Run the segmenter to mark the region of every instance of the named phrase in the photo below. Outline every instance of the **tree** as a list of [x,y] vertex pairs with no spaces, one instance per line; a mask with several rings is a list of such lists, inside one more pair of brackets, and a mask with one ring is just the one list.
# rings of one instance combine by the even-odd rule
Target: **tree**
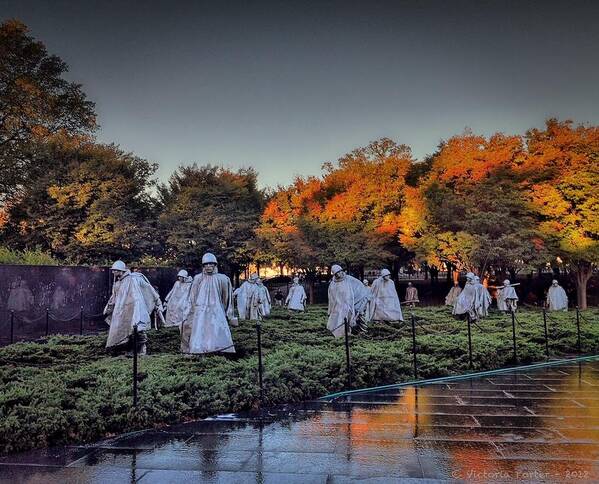
[[599,264],[599,126],[575,126],[571,120],[561,122],[555,119],[549,119],[546,123],[545,129],[533,129],[527,132],[526,139],[528,150],[528,156],[520,169],[526,174],[528,193],[538,219],[539,230],[552,249],[554,258],[558,257],[566,263],[573,275],[576,283],[578,307],[587,308],[587,284],[594,270]]
[[257,173],[252,169],[243,169],[236,172],[215,166],[194,166],[180,167],[170,178],[167,184],[160,185],[159,198],[161,209],[159,220],[160,233],[166,249],[166,256],[177,263],[199,267],[203,253],[207,251],[213,252],[221,261],[222,268],[230,271],[236,275],[253,260],[255,248],[251,243],[264,206],[264,193],[257,188]]
[[8,209],[8,219],[2,228],[1,237],[13,247],[28,249],[38,247],[49,250],[53,255],[76,262],[92,263],[103,262],[119,257],[131,260],[148,253],[155,253],[157,249],[152,227],[154,216],[153,203],[146,189],[152,185],[151,177],[157,166],[124,151],[113,145],[97,144],[86,138],[61,135],[55,135],[52,139],[38,145],[35,174],[22,189],[18,199],[13,199]]
[[488,139],[468,133],[454,137],[441,145],[439,151],[434,155],[430,173],[419,188],[408,191],[409,199],[404,212],[401,241],[415,252],[418,258],[432,265],[447,264],[461,270],[473,271],[482,274],[489,268],[500,274],[509,273],[512,277],[525,266],[541,263],[543,251],[543,242],[536,232],[535,221],[521,186],[522,175],[517,171],[525,156],[521,137],[496,134]]
[[26,26],[17,20],[9,20],[0,25],[0,204],[19,192],[25,181],[29,182],[31,178],[30,170],[35,167],[36,154],[39,143],[58,133],[73,135],[90,133],[96,128],[94,104],[87,99],[79,84],[67,81],[64,76],[68,69],[67,65],[58,57],[47,53],[45,46],[31,37]]

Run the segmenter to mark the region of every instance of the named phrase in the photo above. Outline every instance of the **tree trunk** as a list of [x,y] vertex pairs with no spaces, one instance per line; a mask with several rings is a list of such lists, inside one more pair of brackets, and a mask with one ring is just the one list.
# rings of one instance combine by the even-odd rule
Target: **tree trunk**
[[279,268],[280,276],[281,276],[285,275],[283,273],[284,265],[282,262],[280,265],[279,263]]
[[446,269],[447,271],[446,276],[446,280],[448,284],[452,282],[452,272],[453,267],[452,264],[446,262]]
[[574,267],[575,275],[575,279],[577,291],[577,306],[583,310],[587,308],[587,287],[588,281],[592,274],[592,264],[585,262],[580,262]]

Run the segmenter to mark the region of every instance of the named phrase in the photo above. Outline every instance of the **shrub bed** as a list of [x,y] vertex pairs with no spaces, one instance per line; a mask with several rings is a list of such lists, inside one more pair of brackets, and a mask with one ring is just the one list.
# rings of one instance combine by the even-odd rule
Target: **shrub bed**
[[[256,338],[254,325],[247,322],[232,330],[237,352],[234,356],[209,356],[185,358],[178,353],[179,339],[178,329],[162,329],[149,334],[149,355],[139,362],[139,406],[132,409],[131,360],[125,356],[109,357],[104,350],[105,336],[54,336],[35,342],[14,344],[0,349],[0,452],[5,453],[59,444],[88,442],[118,433],[253,408],[258,403]],[[346,381],[344,339],[335,340],[326,329],[326,308],[316,305],[303,314],[291,314],[279,309],[263,325],[265,404],[300,402],[343,389]],[[404,323],[371,324],[368,333],[351,337],[354,388],[396,383],[412,379],[411,327],[408,320]],[[469,370],[466,322],[453,320],[447,308],[421,308],[414,311],[418,319],[417,334],[419,377],[425,378],[462,373]],[[474,370],[492,369],[512,364],[512,331],[509,316],[495,314],[472,328]],[[525,309],[518,313],[518,361],[523,364],[546,359],[542,311]],[[574,312],[550,314],[549,329],[551,356],[571,355],[576,352],[577,336]],[[582,352],[597,353],[599,348],[599,310],[585,310],[581,324]]]

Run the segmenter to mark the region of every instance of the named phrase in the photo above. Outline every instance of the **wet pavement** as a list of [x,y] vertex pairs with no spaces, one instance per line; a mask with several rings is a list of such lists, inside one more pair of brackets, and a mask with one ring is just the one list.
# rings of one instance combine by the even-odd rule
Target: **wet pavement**
[[309,402],[300,406],[283,406],[260,413],[226,415],[213,419],[123,435],[88,446],[73,446],[32,452],[0,458],[0,482],[62,483],[67,482],[104,483],[239,482],[278,483],[313,482],[332,483],[354,481],[373,483],[403,482],[412,479],[479,481],[599,481],[599,361],[583,361],[531,369],[515,370],[468,379],[439,381],[422,385],[390,388],[339,396],[328,401]]

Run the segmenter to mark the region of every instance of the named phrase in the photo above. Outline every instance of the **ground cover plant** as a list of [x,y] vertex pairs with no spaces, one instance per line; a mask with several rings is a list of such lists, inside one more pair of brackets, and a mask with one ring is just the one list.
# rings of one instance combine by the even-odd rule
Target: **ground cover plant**
[[[139,361],[139,406],[133,409],[131,379],[132,360],[124,356],[110,357],[104,351],[105,335],[85,336],[53,336],[34,342],[14,344],[0,349],[0,452],[6,453],[38,447],[77,442],[88,442],[112,434],[252,408],[258,405],[256,330],[254,324],[247,322],[232,330],[237,352],[235,356],[209,356],[186,358],[180,355],[178,330],[170,328],[152,332],[149,336],[150,355]],[[326,307],[314,305],[305,314],[292,314],[279,308],[263,325],[265,404],[300,402],[344,389],[346,378],[343,339],[335,340],[326,329]],[[406,323],[371,324],[367,333],[351,337],[354,388],[412,380],[412,344],[409,314],[406,310]],[[420,379],[469,372],[466,322],[453,320],[448,308],[432,307],[413,310],[417,320],[418,369]],[[497,312],[472,328],[474,370],[491,369],[513,364],[511,319]],[[523,309],[517,314],[518,354],[520,364],[546,359],[542,312],[538,309]],[[548,323],[550,357],[575,354],[577,346],[575,311],[551,314]],[[599,349],[599,309],[581,312],[581,349],[583,353],[597,353]]]

